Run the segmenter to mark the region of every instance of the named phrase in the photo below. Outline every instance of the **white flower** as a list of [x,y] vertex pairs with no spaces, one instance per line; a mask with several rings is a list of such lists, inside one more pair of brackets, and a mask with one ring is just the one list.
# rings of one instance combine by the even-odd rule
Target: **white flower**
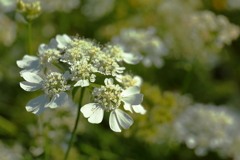
[[109,124],[111,129],[116,132],[121,132],[121,127],[125,129],[127,129],[133,124],[133,120],[128,114],[123,111],[119,109],[118,109],[122,101],[126,104],[133,105],[138,105],[142,102],[143,98],[143,95],[139,93],[139,87],[135,86],[129,87],[128,89],[124,90],[118,85],[114,85],[113,83],[113,79],[109,78],[111,79],[105,79],[104,83],[105,83],[106,86],[102,86],[101,88],[95,88],[93,92],[93,94],[95,97],[94,101],[97,103],[91,103],[84,105],[81,109],[81,111],[86,119],[87,118],[90,123],[99,123],[103,120],[104,110],[109,111],[111,111],[109,120]]
[[115,79],[122,84],[123,84],[124,88],[127,88],[131,86],[136,86],[140,87],[142,84],[142,78],[140,76],[134,75],[136,76],[131,76],[130,74],[126,74],[124,75],[117,75]]
[[97,68],[93,67],[92,65],[88,63],[86,59],[84,59],[80,61],[77,61],[70,66],[70,69],[72,74],[72,78],[70,78],[74,81],[78,81],[77,82],[74,86],[74,87],[79,86],[83,87],[88,86],[90,85],[89,81],[91,82],[95,82],[95,79],[96,75],[92,73],[97,72]]
[[123,46],[126,51],[134,54],[128,54],[125,55],[127,60],[131,60],[131,55],[133,59],[134,58],[141,57],[142,62],[146,67],[150,67],[153,64],[158,68],[162,67],[163,63],[162,56],[166,55],[168,50],[163,42],[160,38],[155,35],[156,34],[156,30],[154,27],[150,27],[146,29],[136,29],[132,28],[122,29],[120,34],[119,36],[115,36],[112,38],[112,42],[119,45]]
[[139,63],[140,59],[141,61],[143,57],[142,55],[136,55],[132,53],[130,53],[124,52],[124,48],[120,46],[115,45],[111,45],[109,44],[102,50],[107,54],[109,54],[118,61],[123,61],[129,64],[135,64]]
[[194,106],[190,106],[175,120],[174,124],[174,128],[177,134],[177,137],[180,142],[186,143],[187,147],[195,150],[195,154],[199,156],[203,156],[207,154],[208,150],[215,151],[219,151],[223,156],[225,153],[221,151],[226,151],[228,147],[231,142],[232,134],[238,126],[236,116],[233,112],[226,107],[222,106],[207,105],[199,104],[195,104]]
[[40,64],[45,67],[47,67],[52,63],[58,63],[58,59],[61,57],[60,52],[57,48],[58,44],[56,40],[54,38],[52,39],[51,40],[49,45],[43,44],[41,44],[38,48],[38,55],[40,58]]
[[56,63],[60,56],[60,51],[56,49],[58,44],[57,41],[55,39],[51,39],[50,44],[48,45],[44,44],[40,44],[38,48],[38,55],[39,57],[27,55],[24,55],[23,59],[17,61],[17,64],[19,68],[23,68],[24,70],[21,71],[20,74],[27,72],[37,73],[41,71],[42,69],[42,67],[48,67],[52,63]]
[[[139,76],[132,76],[128,74],[124,74],[126,75],[118,75],[116,76],[116,80],[121,83],[124,87],[125,88],[131,87],[132,86],[136,86],[140,87],[142,84],[142,78]],[[124,109],[133,112],[133,111],[137,113],[144,114],[146,113],[146,111],[142,105],[141,104],[137,105],[124,104]],[[140,91],[139,92],[140,94]]]
[[33,99],[28,102],[26,106],[26,110],[29,112],[33,112],[35,114],[39,114],[43,112],[46,108],[55,108],[62,105],[66,100],[68,97],[67,93],[64,92],[70,89],[70,85],[67,85],[67,80],[69,77],[69,73],[67,72],[63,75],[60,73],[56,72],[52,72],[47,75],[44,79],[37,75],[37,74],[29,72],[23,72],[22,77],[27,81],[20,82],[20,87],[26,91],[35,91],[39,89],[41,89],[46,93]]

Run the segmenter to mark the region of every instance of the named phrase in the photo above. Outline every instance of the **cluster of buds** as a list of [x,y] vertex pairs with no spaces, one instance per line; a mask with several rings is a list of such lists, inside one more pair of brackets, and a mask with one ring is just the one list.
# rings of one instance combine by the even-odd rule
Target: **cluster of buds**
[[26,3],[21,0],[18,0],[17,3],[17,11],[23,15],[26,21],[27,20],[29,22],[33,21],[35,19],[39,16],[41,12],[41,8],[40,1],[38,1],[30,3]]
[[[134,56],[133,54],[124,52],[124,49],[120,46],[108,44],[103,47],[88,39],[80,38],[77,36],[71,37],[65,34],[63,35],[58,35],[51,40],[49,44],[42,44],[39,46],[37,56],[25,55],[22,60],[17,60],[17,65],[24,70],[20,71],[21,76],[27,81],[20,82],[20,87],[27,91],[35,91],[39,89],[43,90],[44,94],[29,101],[26,106],[27,111],[32,112],[35,114],[40,114],[47,108],[55,108],[62,105],[68,99],[68,91],[76,87],[83,88],[83,87],[88,88],[92,95],[93,103],[86,104],[80,110],[90,123],[100,123],[103,119],[104,111],[111,112],[109,123],[110,127],[113,131],[120,132],[122,128],[127,129],[132,125],[133,120],[128,114],[118,108],[122,107],[126,110],[142,114],[145,114],[146,111],[141,104],[144,96],[140,92],[140,86],[143,80],[138,76],[134,76],[127,73],[123,74],[126,68],[122,66],[124,63],[135,64],[141,60],[141,57]],[[114,84],[114,79],[116,79],[116,84]]]

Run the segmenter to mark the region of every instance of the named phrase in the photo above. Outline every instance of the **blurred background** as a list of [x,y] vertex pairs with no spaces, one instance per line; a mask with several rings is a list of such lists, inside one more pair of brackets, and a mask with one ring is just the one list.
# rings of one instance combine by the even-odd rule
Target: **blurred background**
[[[170,160],[240,160],[240,154],[240,96],[240,41],[239,37],[240,31],[240,0],[234,0],[56,0],[52,1],[41,0],[42,13],[32,24],[32,51],[37,54],[40,43],[47,43],[58,34],[77,35],[94,40],[101,45],[111,42],[124,46],[126,51],[143,56],[142,61],[136,65],[126,65],[133,75],[140,75],[143,80],[141,91],[144,95],[143,105],[147,111],[145,115],[128,113],[134,118],[134,123],[128,130],[124,130],[120,133],[113,132],[108,126],[108,116],[98,125],[91,124],[81,115],[76,138],[68,159],[95,160],[116,160],[120,159],[133,160],[157,159]],[[27,25],[16,11],[16,0],[0,0],[0,95],[0,156],[2,160],[59,160],[63,159],[75,120],[78,105],[71,101],[67,102],[64,106],[53,110],[49,109],[39,116],[30,113],[25,110],[26,103],[31,99],[41,94],[40,92],[25,92],[19,86],[19,82],[23,80],[20,76],[16,61],[21,59],[27,52]],[[83,103],[88,103],[87,99]]]

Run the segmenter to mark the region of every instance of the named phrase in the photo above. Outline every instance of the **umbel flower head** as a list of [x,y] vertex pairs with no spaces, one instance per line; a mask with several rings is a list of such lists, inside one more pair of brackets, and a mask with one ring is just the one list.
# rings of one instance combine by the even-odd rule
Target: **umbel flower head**
[[[125,110],[142,114],[146,114],[146,111],[141,104],[143,96],[140,92],[140,84],[142,83],[142,79],[138,76],[131,77],[133,76],[126,74],[122,75],[126,69],[123,65],[124,63],[135,64],[139,61],[133,54],[127,53],[119,46],[108,44],[103,47],[88,39],[81,38],[77,36],[71,37],[65,34],[63,35],[57,35],[56,38],[51,39],[50,44],[39,44],[37,56],[25,55],[22,60],[17,61],[18,66],[23,69],[20,73],[21,75],[26,81],[20,82],[20,86],[26,91],[34,91],[41,89],[44,93],[44,94],[29,101],[26,106],[27,111],[37,114],[41,113],[47,108],[56,108],[63,105],[69,96],[66,93],[76,87],[80,88],[84,87],[88,89],[92,94],[94,102],[84,105],[81,110],[84,116],[92,123],[100,123],[103,119],[104,111],[110,112],[110,119],[109,121],[110,127],[113,131],[120,132],[121,128],[128,129],[133,123],[132,118],[126,113],[119,108],[123,106]],[[96,83],[99,77],[105,78],[104,85]],[[118,84],[113,84],[113,77],[120,83]]]

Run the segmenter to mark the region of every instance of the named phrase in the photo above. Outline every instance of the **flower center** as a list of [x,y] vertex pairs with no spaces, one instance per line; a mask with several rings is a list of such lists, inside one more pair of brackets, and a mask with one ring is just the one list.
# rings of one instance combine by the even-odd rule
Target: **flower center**
[[53,96],[61,92],[63,92],[70,89],[70,85],[67,85],[67,81],[65,77],[60,73],[56,72],[53,72],[49,74],[45,77],[43,84],[43,89],[45,93],[46,94],[50,96]]
[[50,49],[46,50],[43,54],[39,54],[39,56],[41,60],[41,64],[46,67],[50,64],[48,63],[58,63],[58,61],[57,61],[60,56],[60,52],[58,50],[54,49]]
[[136,83],[137,81],[133,79],[130,75],[126,75],[122,77],[122,81],[123,85],[127,88],[132,86],[136,86]]
[[121,103],[120,96],[121,91],[122,93],[122,88],[118,85],[109,85],[105,86],[101,86],[101,88],[95,88],[93,92],[94,97],[95,95],[94,102],[95,102],[101,105],[105,110],[109,111],[115,109],[119,107]]
[[109,75],[116,76],[119,72],[120,74],[119,68],[120,68],[116,61],[114,60],[116,59],[111,58],[110,55],[107,56],[102,53],[99,54],[94,56],[91,62],[93,63],[96,68],[98,68],[98,71],[103,74],[105,75]]
[[92,65],[87,62],[87,60],[81,60],[83,61],[78,61],[73,64],[70,68],[71,72],[73,75],[72,80],[83,80],[88,79],[92,82],[96,81],[95,80],[96,75],[91,73],[96,72],[97,72],[97,69],[92,66]]

